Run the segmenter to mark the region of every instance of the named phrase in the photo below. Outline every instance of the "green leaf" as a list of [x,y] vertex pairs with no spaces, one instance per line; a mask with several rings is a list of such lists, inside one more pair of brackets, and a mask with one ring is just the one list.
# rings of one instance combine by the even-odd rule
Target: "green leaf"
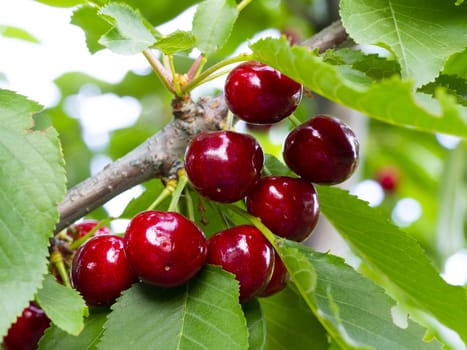
[[270,154],[265,154],[264,156],[264,160],[263,171],[265,176],[273,175],[276,176],[294,176],[292,171],[282,162],[274,156]]
[[257,299],[253,299],[247,303],[242,305],[246,320],[248,329],[249,339],[249,350],[262,350],[265,348],[266,336],[266,326],[265,321],[260,303]]
[[314,300],[317,308],[315,313],[332,337],[344,348],[354,348],[365,349],[369,348],[394,350],[401,349],[409,350],[418,349],[441,349],[440,343],[434,342],[426,343],[422,340],[426,330],[411,321],[406,329],[400,328],[393,323],[391,309],[396,303],[387,296],[382,288],[358,273],[341,259],[335,256],[316,252],[300,243],[284,240],[280,251],[289,256],[291,248],[302,254],[314,268],[317,276],[316,289],[312,292],[308,292],[297,283],[297,288],[310,306],[309,300]]
[[371,117],[388,123],[413,127],[425,131],[438,132],[467,137],[467,108],[456,104],[454,97],[439,92],[436,99],[427,95],[413,92],[413,84],[408,81],[403,81],[396,76],[376,82],[372,81],[364,74],[347,66],[338,66],[328,63],[315,52],[299,46],[290,47],[286,39],[265,39],[257,42],[251,46],[254,53],[254,58],[279,70],[283,73],[319,94],[335,102],[360,111]]
[[83,4],[87,2],[86,0],[35,0],[38,2],[49,5],[49,6],[62,7],[70,7],[75,6],[81,4]]
[[157,41],[154,46],[162,51],[165,55],[170,55],[177,52],[184,51],[191,49],[195,46],[196,42],[196,37],[191,32],[181,31],[178,30]]
[[344,26],[351,37],[359,44],[376,44],[390,49],[397,57],[401,65],[402,78],[414,79],[416,88],[431,81],[439,74],[449,56],[464,49],[467,45],[467,38],[465,34],[467,30],[466,11],[457,7],[452,1],[393,0],[384,0],[376,2],[369,0],[343,0],[340,4],[340,13]]
[[83,331],[78,336],[74,336],[64,331],[53,325],[47,329],[39,343],[39,350],[88,350],[96,350],[99,341],[103,331],[103,326],[107,318],[108,310],[106,309],[92,309],[91,315],[85,319],[85,323]]
[[98,10],[96,7],[88,6],[83,6],[74,11],[71,19],[71,23],[83,29],[85,33],[86,39],[86,44],[89,51],[93,53],[105,48],[105,46],[99,43],[99,39],[107,32],[112,28],[112,25],[107,21],[101,18],[98,14]]
[[1,35],[7,38],[19,39],[25,41],[33,43],[40,43],[39,39],[23,29],[17,27],[0,25],[0,35]]
[[446,64],[443,71],[444,74],[453,75],[457,75],[463,79],[467,79],[467,64],[464,63],[467,61],[467,48],[462,51],[462,52],[452,55],[446,63]]
[[323,350],[327,350],[329,346],[326,331],[299,294],[294,289],[291,283],[287,288],[279,293],[269,297],[259,299],[261,304],[266,322],[267,336],[266,350],[300,350],[304,349]]
[[123,293],[123,294],[112,307],[113,312],[109,316],[101,343],[99,345],[100,350],[110,349],[115,350],[122,349],[126,350],[130,347],[136,349],[193,350],[200,349],[248,349],[248,334],[246,322],[238,300],[239,294],[239,288],[234,276],[214,266],[206,266],[195,278],[182,287],[169,289],[164,289],[144,284],[137,284]]
[[440,276],[438,272],[415,239],[401,231],[376,209],[369,207],[367,203],[338,188],[321,186],[317,186],[320,203],[321,211],[335,227],[358,255],[372,268],[379,274],[383,276],[400,289],[416,306],[432,315],[448,327],[456,331],[465,342],[467,338],[467,315],[464,311],[467,307],[467,294],[463,288],[447,284]]
[[223,47],[223,46],[228,40],[233,28],[235,22],[238,16],[238,12],[235,0],[205,0],[199,4],[193,19],[193,32],[198,41],[197,48],[207,56]]
[[139,53],[151,46],[157,41],[154,35],[156,33],[138,11],[133,9],[127,5],[122,3],[115,3],[113,2],[100,9],[99,14],[106,18],[110,18],[109,23],[114,24],[113,28],[100,38],[99,43],[105,46],[116,53],[128,55]]
[[0,337],[5,334],[10,325],[28,304],[42,283],[43,276],[47,271],[48,244],[58,218],[57,204],[62,200],[65,192],[65,178],[61,151],[56,131],[52,127],[42,131],[30,131],[33,125],[31,115],[42,110],[40,105],[10,91],[0,89],[0,262],[0,308],[1,312],[0,323]]
[[66,287],[56,282],[55,278],[50,274],[46,276],[43,286],[37,293],[37,298],[40,305],[47,315],[56,326],[73,335],[77,335],[80,333],[84,326],[83,314],[87,308],[84,301],[78,292],[72,288]]

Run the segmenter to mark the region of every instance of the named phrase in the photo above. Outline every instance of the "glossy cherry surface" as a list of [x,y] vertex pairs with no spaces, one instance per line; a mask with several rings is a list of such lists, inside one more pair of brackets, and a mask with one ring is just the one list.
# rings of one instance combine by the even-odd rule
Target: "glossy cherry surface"
[[230,110],[241,119],[250,123],[265,124],[269,124],[277,122],[285,118],[294,112],[301,100],[303,90],[301,85],[271,67],[255,61],[249,61],[239,65],[232,70],[226,79],[224,91],[227,104]]
[[288,239],[300,242],[305,240],[312,232],[318,221],[319,215],[319,203],[317,194],[313,185],[303,179],[283,176],[268,176],[261,179],[246,199],[247,210],[253,215],[259,217],[265,226],[266,226],[275,234]]
[[201,195],[215,201],[222,202],[235,202],[245,197],[257,183],[260,177],[264,159],[263,152],[258,142],[249,135],[231,131],[215,131],[200,133],[192,139],[187,148],[185,156],[185,166],[188,177],[195,188]]
[[34,303],[30,303],[30,305],[24,309],[22,313],[11,326],[6,336],[4,337],[2,345],[5,350],[33,350],[37,349],[38,343],[43,334],[50,324],[50,320],[42,309]]
[[392,166],[384,166],[379,169],[376,174],[376,179],[384,191],[391,193],[396,191],[399,186],[400,182],[400,171],[396,167]]
[[330,185],[342,182],[351,176],[355,170],[358,164],[359,154],[359,144],[356,135],[350,127],[338,119],[323,115],[319,115],[300,125],[290,132],[284,143],[283,156],[286,163],[290,169],[303,178],[311,182]]
[[263,292],[258,297],[266,297],[271,296],[278,293],[287,287],[287,285],[290,279],[290,276],[281,258],[275,252],[275,262],[272,276],[270,281],[267,285]]
[[154,210],[148,210],[137,215],[131,220],[124,235],[125,247],[131,266],[140,279],[148,283],[162,287],[176,287],[188,281],[200,270],[206,261],[207,251],[207,242],[203,233],[196,224],[176,212],[165,212]]
[[208,240],[208,257],[207,262],[214,265],[219,265],[225,270],[234,274],[239,282],[240,288],[240,302],[245,302],[260,294],[265,289],[271,278],[274,266],[274,251],[272,247],[262,234],[256,227],[248,225],[241,225],[217,233]]
[[132,283],[136,281],[136,277],[130,267],[124,247],[123,240],[121,237],[113,235],[103,235],[94,237],[89,240],[77,250],[72,262],[71,273],[71,282],[73,287],[78,290],[85,300],[90,305],[107,305],[113,303],[122,291],[130,287]]
[[[89,219],[77,223],[70,226],[66,231],[69,236],[74,239],[78,239],[83,237],[98,225],[99,221],[93,219]],[[110,228],[104,225],[99,228],[94,232],[93,236],[108,234],[112,234]]]

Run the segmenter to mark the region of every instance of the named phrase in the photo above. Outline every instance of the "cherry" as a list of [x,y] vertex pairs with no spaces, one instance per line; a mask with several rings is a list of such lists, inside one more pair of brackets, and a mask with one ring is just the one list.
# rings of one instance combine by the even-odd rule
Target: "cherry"
[[207,244],[205,236],[195,223],[175,212],[165,212],[153,210],[148,210],[137,215],[130,221],[124,236],[125,248],[130,262],[134,270],[140,279],[151,284],[162,287],[176,287],[186,282],[200,270],[206,261],[207,251]]
[[351,176],[357,167],[359,155],[359,144],[356,136],[350,127],[338,119],[323,115],[318,115],[297,127],[289,133],[285,140],[283,151],[283,158],[290,169],[303,178],[311,182],[331,185],[342,182]]
[[285,289],[290,279],[290,276],[282,260],[275,251],[275,262],[272,276],[270,281],[267,285],[265,289],[258,297],[266,297],[271,296]]
[[136,281],[135,276],[128,262],[127,256],[124,249],[124,243],[121,237],[113,235],[102,235],[93,237],[78,249],[72,261],[71,274],[71,282],[73,287],[78,290],[89,305],[107,305],[112,304],[122,291],[130,287],[132,283]]
[[275,234],[288,239],[300,242],[304,241],[312,232],[318,221],[320,209],[319,208],[318,196],[313,185],[303,179],[283,176],[269,176],[261,179],[246,199],[247,210],[253,215],[259,217],[265,226],[266,226]]
[[234,68],[227,77],[224,88],[226,101],[230,110],[241,119],[247,122],[261,124],[269,124],[277,122],[285,118],[294,112],[301,100],[303,90],[301,85],[273,68],[261,63],[254,61],[249,61],[241,64]]
[[33,350],[37,349],[38,343],[43,334],[50,324],[50,320],[45,313],[39,306],[32,302],[25,308],[22,313],[10,327],[7,334],[3,339],[2,347],[6,350]]
[[[66,232],[68,236],[75,240],[83,237],[98,225],[99,221],[93,219],[89,219],[77,223],[68,228]],[[102,226],[96,230],[93,235],[94,236],[102,235],[107,234],[112,234],[110,228],[106,226]]]
[[399,186],[400,180],[400,171],[396,167],[390,166],[384,166],[378,170],[375,177],[378,182],[384,191],[391,193],[396,191]]
[[243,303],[259,295],[266,287],[272,276],[274,265],[274,250],[270,244],[256,227],[248,225],[241,225],[217,233],[208,240],[208,255],[207,262],[214,265],[219,265],[225,270],[234,274],[239,282],[240,288],[240,302]]
[[195,188],[201,195],[215,201],[222,202],[235,202],[245,197],[257,183],[260,177],[264,159],[263,152],[259,144],[252,136],[232,131],[212,131],[199,134],[192,139],[187,148],[185,156],[185,166],[188,177]]

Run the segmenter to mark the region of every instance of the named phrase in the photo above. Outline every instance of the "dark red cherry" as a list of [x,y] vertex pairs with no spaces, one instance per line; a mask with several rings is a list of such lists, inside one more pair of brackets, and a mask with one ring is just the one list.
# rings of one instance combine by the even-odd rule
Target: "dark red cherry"
[[259,144],[252,136],[232,131],[216,131],[212,132],[204,132],[194,137],[188,145],[185,156],[185,166],[188,177],[195,188],[200,194],[212,200],[220,202],[234,202],[244,198],[256,184],[260,177],[264,158],[262,150]]
[[136,281],[136,277],[130,267],[124,247],[123,238],[113,235],[102,235],[94,237],[89,240],[77,250],[72,262],[71,273],[71,282],[73,287],[78,290],[85,300],[90,305],[107,305],[112,304],[122,291],[130,287],[132,283]]
[[312,232],[318,221],[320,211],[318,197],[313,185],[303,179],[283,176],[269,176],[261,179],[246,199],[247,210],[253,215],[259,217],[265,226],[266,226],[275,234],[288,239],[300,242],[305,240]]
[[265,289],[271,278],[274,266],[274,250],[270,244],[256,227],[248,225],[241,225],[217,233],[208,240],[208,256],[207,263],[215,265],[219,265],[225,270],[234,274],[239,282],[240,288],[240,302],[243,303],[259,295]]
[[330,185],[342,182],[351,176],[357,167],[359,156],[359,144],[356,136],[350,127],[338,119],[323,115],[319,115],[300,125],[290,132],[284,143],[283,158],[290,169],[303,178],[311,182]]
[[32,302],[31,302],[29,306],[24,309],[22,313],[10,327],[7,334],[3,339],[3,350],[33,350],[37,349],[38,343],[45,331],[50,326],[50,321],[46,314],[39,306]]
[[290,276],[282,260],[275,251],[275,261],[273,273],[270,281],[267,285],[265,289],[258,297],[266,297],[271,296],[285,289],[290,279]]
[[241,64],[234,68],[226,78],[225,87],[225,96],[227,104],[230,110],[241,119],[249,123],[264,124],[268,124],[275,123],[287,117],[295,111],[302,98],[302,86],[273,68],[261,63],[254,61],[249,61]]
[[131,265],[140,279],[151,284],[162,287],[175,287],[183,284],[193,277],[202,267],[206,261],[207,251],[207,244],[205,236],[195,223],[175,212],[166,212],[150,210],[138,214],[131,220],[124,235],[125,247]]
[[[83,237],[98,225],[99,221],[92,219],[88,219],[74,224],[67,229],[67,235],[76,240]],[[110,228],[104,225],[99,228],[94,232],[93,236],[108,234],[112,234]]]
[[385,191],[390,193],[396,191],[399,186],[400,180],[400,171],[396,167],[390,166],[384,166],[377,171],[376,175],[376,179],[380,185]]

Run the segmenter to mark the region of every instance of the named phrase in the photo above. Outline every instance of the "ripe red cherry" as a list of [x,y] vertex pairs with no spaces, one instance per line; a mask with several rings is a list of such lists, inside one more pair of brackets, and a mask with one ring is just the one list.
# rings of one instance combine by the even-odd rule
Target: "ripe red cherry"
[[300,242],[304,241],[312,232],[318,221],[319,215],[319,203],[317,194],[313,185],[303,179],[283,176],[269,176],[261,179],[246,199],[247,210],[253,215],[259,217],[265,226],[266,226],[275,234],[288,239]]
[[162,287],[176,287],[188,281],[200,270],[206,261],[207,251],[207,244],[205,236],[196,224],[176,212],[166,212],[150,210],[138,214],[131,220],[124,235],[125,247],[131,265],[140,279],[151,284]]
[[38,343],[43,334],[50,324],[50,320],[42,309],[34,303],[31,302],[29,306],[24,309],[21,315],[17,318],[16,322],[12,324],[6,336],[4,337],[2,345],[5,350],[33,350],[37,349]]
[[290,279],[290,276],[281,258],[275,252],[275,261],[273,273],[270,281],[267,285],[265,289],[258,297],[266,297],[271,296],[285,289]]
[[225,270],[234,274],[239,282],[240,288],[240,302],[243,303],[259,295],[266,287],[272,276],[274,265],[274,250],[270,244],[256,227],[248,225],[241,225],[217,233],[208,240],[208,255],[207,262],[214,265],[219,265]]
[[224,91],[227,104],[230,110],[241,119],[250,123],[265,124],[275,123],[285,118],[294,112],[301,100],[303,90],[301,85],[273,68],[261,63],[254,61],[249,61],[239,65],[232,70],[226,79]]
[[399,185],[400,181],[400,171],[396,167],[390,166],[384,166],[377,171],[376,175],[376,179],[383,189],[387,192],[391,193],[396,191]]
[[192,139],[187,148],[185,156],[185,166],[188,177],[195,188],[200,194],[212,200],[220,202],[235,202],[245,197],[257,183],[260,177],[264,159],[262,149],[256,140],[249,135],[231,131],[215,131],[200,133]]
[[121,237],[113,235],[103,235],[94,237],[89,240],[77,250],[72,262],[71,273],[71,278],[72,286],[79,291],[85,300],[90,305],[108,305],[114,302],[123,290],[129,288],[136,278],[129,264],[124,248],[123,240]]
[[283,156],[286,163],[290,169],[303,178],[311,182],[330,185],[342,182],[351,176],[357,167],[359,155],[359,144],[356,136],[350,127],[338,119],[323,115],[319,115],[300,125],[290,132],[284,143]]
[[[98,225],[99,221],[93,219],[89,219],[78,223],[74,224],[67,229],[67,235],[76,240],[83,237]],[[112,234],[110,228],[104,225],[99,228],[94,232],[93,236],[108,234]]]

